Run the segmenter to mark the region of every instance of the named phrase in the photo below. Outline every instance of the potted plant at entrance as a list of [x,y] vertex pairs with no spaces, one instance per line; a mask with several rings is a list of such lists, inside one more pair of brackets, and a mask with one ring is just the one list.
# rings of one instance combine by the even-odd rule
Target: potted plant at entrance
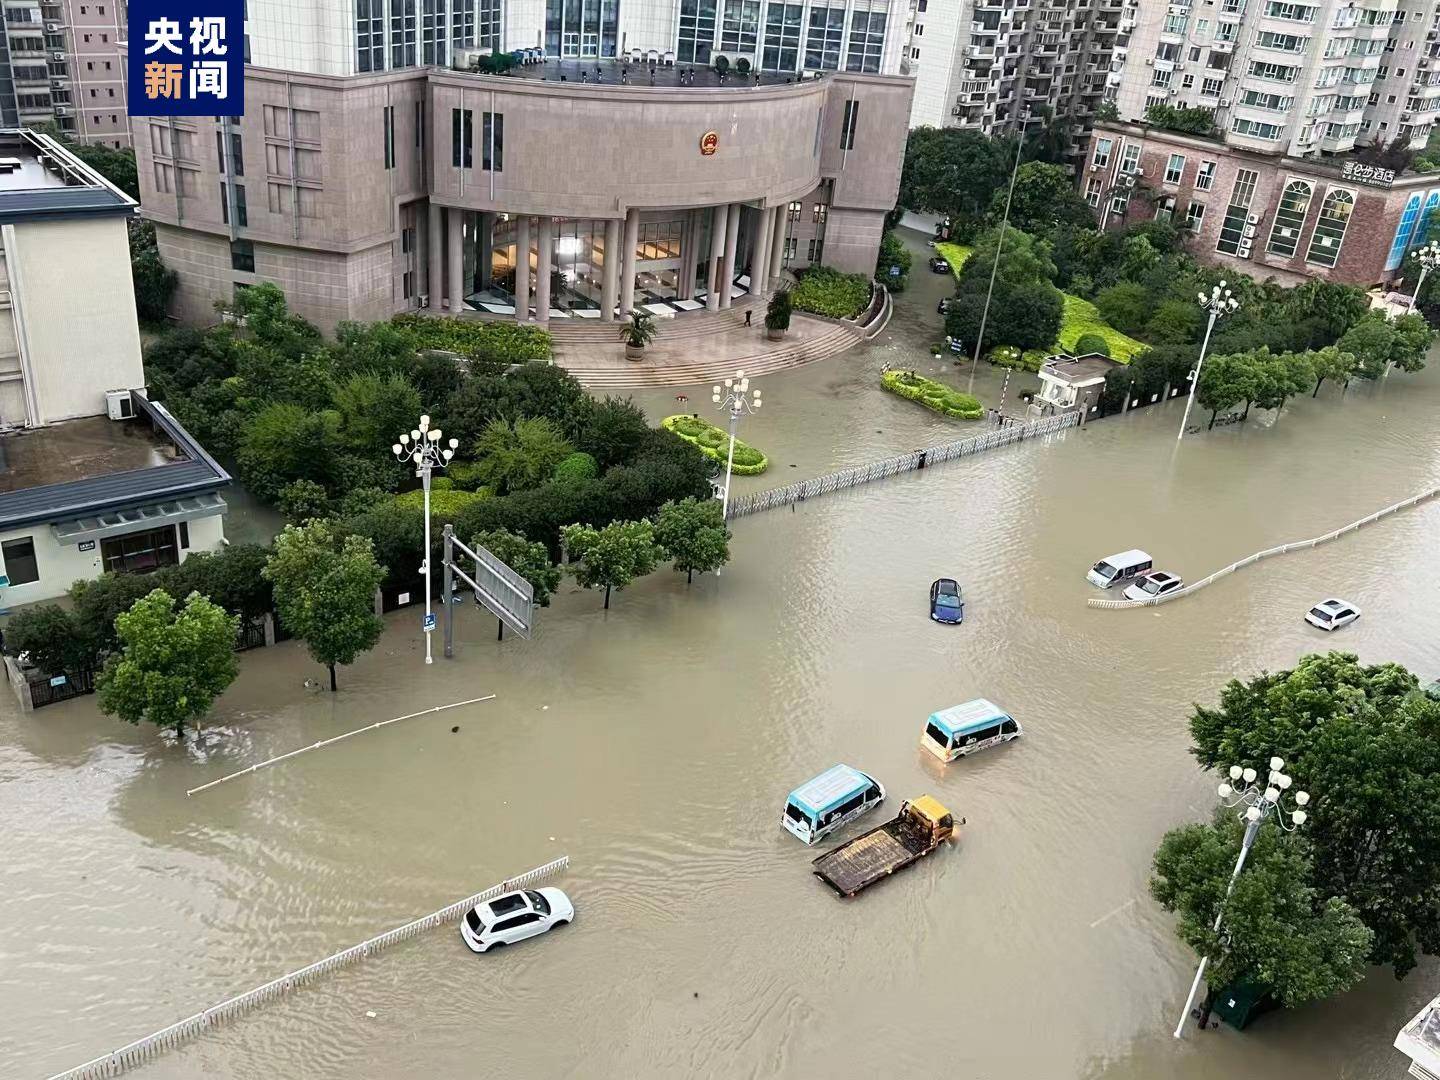
[[653,341],[657,333],[653,314],[639,307],[630,311],[629,322],[621,327],[621,338],[625,344],[625,355],[627,360],[635,361],[644,360],[645,347]]
[[789,291],[783,289],[774,293],[768,303],[765,321],[768,340],[781,340],[790,326],[792,314],[792,303]]

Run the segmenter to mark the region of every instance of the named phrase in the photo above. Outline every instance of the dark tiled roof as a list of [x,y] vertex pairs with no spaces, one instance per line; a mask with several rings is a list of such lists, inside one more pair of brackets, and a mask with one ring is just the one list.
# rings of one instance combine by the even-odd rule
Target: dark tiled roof
[[0,221],[11,222],[59,217],[120,215],[127,216],[133,213],[133,206],[108,189],[75,186],[4,192],[0,197]]
[[144,398],[142,389],[131,394],[137,413],[144,414],[157,429],[164,432],[187,455],[187,459],[148,468],[128,470],[66,483],[46,485],[0,494],[0,530],[41,522],[51,523],[203,491],[214,491],[229,484],[231,477],[163,407]]

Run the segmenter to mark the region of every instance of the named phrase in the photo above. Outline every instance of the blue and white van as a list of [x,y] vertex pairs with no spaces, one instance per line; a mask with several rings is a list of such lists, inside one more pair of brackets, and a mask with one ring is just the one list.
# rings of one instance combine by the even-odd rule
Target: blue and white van
[[1023,730],[1016,720],[992,702],[983,698],[974,700],[933,713],[928,719],[920,741],[921,747],[947,763],[974,752],[1019,737]]
[[812,844],[852,820],[881,804],[886,794],[883,785],[865,773],[840,763],[789,793],[782,817],[782,826],[808,845]]

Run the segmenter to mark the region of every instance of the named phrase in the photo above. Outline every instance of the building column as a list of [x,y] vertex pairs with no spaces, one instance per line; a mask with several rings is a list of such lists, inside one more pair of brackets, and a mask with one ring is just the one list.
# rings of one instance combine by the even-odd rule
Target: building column
[[552,251],[553,245],[553,220],[547,216],[542,216],[537,219],[538,230],[537,237],[537,262],[535,294],[536,298],[537,322],[543,325],[548,324],[551,304]]
[[521,216],[516,219],[516,241],[515,282],[516,320],[525,323],[529,318],[530,294],[530,264],[529,255],[530,233],[530,219],[526,216]]
[[453,314],[458,314],[465,309],[464,300],[465,289],[463,280],[463,231],[464,211],[453,207],[448,213],[449,237],[449,248],[448,253],[449,269],[447,277],[449,304],[448,310]]
[[766,291],[766,277],[768,273],[769,251],[769,238],[773,216],[771,212],[762,207],[757,212],[753,236],[753,246],[750,263],[750,293],[758,298],[763,296]]
[[693,211],[686,211],[682,226],[681,241],[681,256],[680,265],[677,275],[677,299],[682,300],[689,299],[691,292],[691,279],[694,248],[694,220]]
[[741,204],[729,204],[726,215],[725,226],[725,242],[721,275],[721,307],[728,310],[732,305],[738,239],[742,208]]
[[622,221],[618,219],[608,219],[605,225],[605,244],[602,285],[601,320],[607,322],[614,322],[619,278],[620,253],[622,242]]
[[430,309],[435,310],[442,310],[444,300],[443,263],[443,208],[431,200],[427,208],[428,230],[427,253],[428,263],[426,289]]
[[627,319],[634,305],[636,266],[636,251],[638,244],[639,210],[632,208],[626,214],[622,250],[620,292],[620,306],[622,319]]
[[493,255],[493,239],[496,214],[489,212],[483,212],[478,215],[478,229],[476,241],[477,256],[476,273],[477,285],[482,290],[487,289],[492,279]]
[[769,278],[772,285],[778,289],[783,269],[786,229],[788,218],[788,204],[783,203],[775,208],[771,233],[771,254],[769,272]]
[[722,295],[721,285],[724,275],[725,239],[727,232],[728,205],[722,204],[711,208],[711,238],[710,257],[708,267],[708,291],[706,305],[708,311],[719,311]]

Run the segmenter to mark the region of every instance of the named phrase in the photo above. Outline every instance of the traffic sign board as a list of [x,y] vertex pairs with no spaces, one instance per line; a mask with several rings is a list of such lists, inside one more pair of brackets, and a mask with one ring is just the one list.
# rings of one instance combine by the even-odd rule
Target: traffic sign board
[[426,633],[436,630],[436,616],[432,613],[428,613],[424,616],[423,625],[423,629]]

